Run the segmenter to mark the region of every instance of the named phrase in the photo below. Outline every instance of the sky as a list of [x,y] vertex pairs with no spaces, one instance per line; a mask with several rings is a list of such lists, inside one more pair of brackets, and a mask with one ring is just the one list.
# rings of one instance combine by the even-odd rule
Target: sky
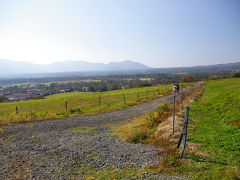
[[0,0],[0,59],[7,59],[19,61],[27,61],[39,64],[46,64],[58,61],[71,60],[83,60],[91,62],[101,62],[106,63],[115,61],[132,60],[140,62],[152,67],[176,67],[236,62],[240,62],[240,0],[234,0],[120,0]]

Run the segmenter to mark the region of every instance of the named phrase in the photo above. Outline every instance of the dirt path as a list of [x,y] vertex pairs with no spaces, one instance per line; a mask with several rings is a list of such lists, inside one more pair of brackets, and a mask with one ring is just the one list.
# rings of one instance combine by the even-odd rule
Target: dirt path
[[[162,150],[153,146],[149,146],[141,144],[134,144],[123,142],[109,135],[107,126],[108,124],[120,122],[145,113],[154,109],[158,105],[166,102],[171,103],[172,99],[172,95],[168,95],[143,104],[141,104],[121,110],[103,114],[94,115],[44,121],[16,124],[1,127],[5,133],[0,136],[0,179],[70,179],[74,178],[78,179],[82,179],[85,174],[91,174],[91,170],[95,172],[102,169],[111,167],[118,168],[129,168],[140,167],[146,165],[158,164],[161,157],[157,154]],[[149,179],[150,177],[154,179],[181,179],[181,177],[161,176],[148,174],[144,175],[143,179]],[[77,133],[70,132],[69,128],[78,127],[80,126],[91,127]]]

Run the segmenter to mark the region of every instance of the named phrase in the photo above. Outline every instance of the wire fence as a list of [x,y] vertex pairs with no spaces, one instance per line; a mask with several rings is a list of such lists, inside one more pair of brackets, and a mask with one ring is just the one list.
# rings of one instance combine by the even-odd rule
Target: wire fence
[[[177,146],[178,150],[179,148],[180,158],[183,158],[186,146],[187,146],[187,142],[188,126],[189,115],[190,107],[186,106],[185,109],[185,116],[183,124],[183,129],[180,136]],[[182,108],[183,106],[183,102],[184,96],[189,95],[187,94],[195,91],[193,90],[196,90],[202,86],[204,84],[201,82],[197,84],[196,85],[186,89],[179,93],[179,100],[181,104],[182,102]],[[175,121],[176,107],[176,102],[175,100],[176,96],[174,93],[173,98],[173,107],[174,105],[173,112],[173,133],[174,135]],[[189,100],[187,99],[186,99],[187,101]]]
[[172,88],[169,86],[163,86],[161,87],[155,87],[137,91],[133,92],[115,91],[117,92],[109,94],[107,93],[95,93],[94,92],[92,96],[91,93],[87,93],[85,97],[82,93],[82,95],[70,97],[64,97],[56,99],[50,99],[28,100],[19,102],[5,103],[0,103],[0,115],[4,115],[12,113],[19,114],[29,112],[55,112],[55,113],[67,111],[74,109],[79,108],[83,114],[86,113],[92,113],[99,110],[113,110],[117,109],[122,108],[143,102],[162,96],[167,95],[172,93]]

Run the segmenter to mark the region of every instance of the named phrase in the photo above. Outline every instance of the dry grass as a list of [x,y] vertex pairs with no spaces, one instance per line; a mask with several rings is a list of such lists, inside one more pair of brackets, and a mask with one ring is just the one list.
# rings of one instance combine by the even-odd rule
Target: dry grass
[[129,122],[119,126],[112,126],[112,131],[114,136],[120,137],[123,140],[129,142],[136,143],[140,143],[153,144],[155,140],[155,136],[154,134],[157,128],[157,125],[165,119],[168,115],[170,111],[169,106],[166,104],[159,106],[155,112],[150,112],[147,114],[135,118],[130,121]]

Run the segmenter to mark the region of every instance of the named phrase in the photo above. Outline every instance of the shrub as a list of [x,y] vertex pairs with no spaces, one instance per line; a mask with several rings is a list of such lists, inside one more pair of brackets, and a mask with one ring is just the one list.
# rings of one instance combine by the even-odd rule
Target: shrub
[[77,113],[82,114],[84,112],[80,110],[82,109],[78,108],[72,108],[69,110],[71,114]]
[[58,112],[56,115],[64,117],[69,117],[69,113],[67,112]]
[[240,76],[240,71],[233,74],[234,79],[235,78],[239,78]]
[[8,99],[4,96],[0,96],[0,103],[3,102],[8,102]]
[[194,80],[194,78],[192,76],[188,75],[187,75],[183,77],[181,81],[184,82],[193,82]]

